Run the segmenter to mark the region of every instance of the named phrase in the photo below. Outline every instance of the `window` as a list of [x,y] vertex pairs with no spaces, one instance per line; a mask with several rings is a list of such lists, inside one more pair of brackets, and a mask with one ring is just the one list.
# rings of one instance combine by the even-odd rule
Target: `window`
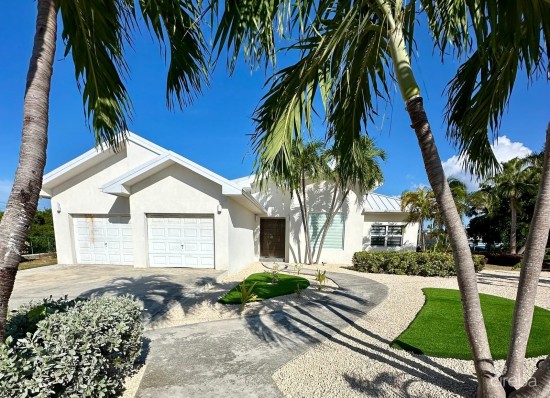
[[[328,230],[326,236],[323,247],[324,248],[343,249],[344,225],[344,218],[342,213],[336,213]],[[320,243],[322,233],[322,229],[326,221],[327,215],[326,213],[309,213],[309,234],[312,247],[317,247]]]
[[380,225],[373,225],[371,228],[371,232],[370,245],[378,247],[398,247],[402,245],[403,231],[404,226],[388,225],[390,226]]

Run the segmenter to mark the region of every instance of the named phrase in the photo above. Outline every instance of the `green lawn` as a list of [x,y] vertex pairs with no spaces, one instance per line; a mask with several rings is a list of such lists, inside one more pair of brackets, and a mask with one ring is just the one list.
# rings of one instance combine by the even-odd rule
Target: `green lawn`
[[[252,274],[248,277],[244,281],[247,286],[250,286],[256,282],[253,292],[258,298],[258,300],[262,300],[284,295],[295,293],[298,285],[303,289],[307,288],[310,284],[308,280],[299,276],[284,274],[278,274],[279,280],[277,284],[271,284],[271,274],[267,272]],[[218,301],[223,304],[241,304],[241,297],[237,285],[228,292],[221,298]]]
[[[422,290],[427,298],[424,305],[408,328],[392,343],[393,347],[427,355],[437,357],[465,359],[472,359],[464,327],[461,303],[459,291],[447,289],[426,288]],[[494,359],[505,359],[508,351],[514,305],[515,301],[490,295],[480,294],[481,303],[492,353]],[[547,335],[550,328],[550,311],[536,307],[533,324],[527,350],[527,356],[532,357],[549,354],[550,350],[550,340]]]

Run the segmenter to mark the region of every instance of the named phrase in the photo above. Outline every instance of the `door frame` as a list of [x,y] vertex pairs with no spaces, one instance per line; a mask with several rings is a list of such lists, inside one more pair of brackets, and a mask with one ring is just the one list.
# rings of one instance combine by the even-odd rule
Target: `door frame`
[[[288,245],[289,244],[288,237],[288,233],[289,228],[288,221],[287,217],[260,217],[259,226],[259,260],[266,259],[272,259],[282,261],[287,261]],[[262,234],[262,220],[284,220],[284,227],[283,236],[284,242],[283,257],[268,257],[262,256],[262,238],[261,240]]]

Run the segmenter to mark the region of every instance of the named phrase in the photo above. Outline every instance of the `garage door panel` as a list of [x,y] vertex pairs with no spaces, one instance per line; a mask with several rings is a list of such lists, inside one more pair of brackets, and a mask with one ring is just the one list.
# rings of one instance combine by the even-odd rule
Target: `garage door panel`
[[75,245],[75,249],[77,256],[77,262],[85,264],[133,264],[133,253],[132,230],[131,221],[129,216],[122,216],[110,217],[98,215],[83,217],[74,216]]
[[[148,219],[149,252],[150,266],[157,266],[210,268],[214,268],[214,246],[213,217],[191,216],[171,217],[151,216]],[[160,234],[159,229],[165,231]]]

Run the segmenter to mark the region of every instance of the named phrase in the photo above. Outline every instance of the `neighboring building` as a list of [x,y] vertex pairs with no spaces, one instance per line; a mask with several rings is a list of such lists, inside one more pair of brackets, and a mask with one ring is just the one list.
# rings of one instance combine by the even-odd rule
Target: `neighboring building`
[[[188,267],[225,269],[235,272],[261,258],[275,258],[293,262],[303,261],[304,237],[299,208],[295,199],[273,187],[264,192],[259,192],[250,177],[228,180],[173,152],[160,147],[134,134],[130,134],[128,144],[119,152],[93,149],[44,176],[41,197],[51,198],[58,258],[61,264],[126,264],[138,267]],[[399,210],[399,199],[371,193],[364,199],[351,192],[329,230],[320,261],[350,264],[353,253],[360,250],[415,250],[418,225],[405,223],[406,214]],[[331,192],[321,183],[308,186],[311,235],[315,240],[329,204]]]

